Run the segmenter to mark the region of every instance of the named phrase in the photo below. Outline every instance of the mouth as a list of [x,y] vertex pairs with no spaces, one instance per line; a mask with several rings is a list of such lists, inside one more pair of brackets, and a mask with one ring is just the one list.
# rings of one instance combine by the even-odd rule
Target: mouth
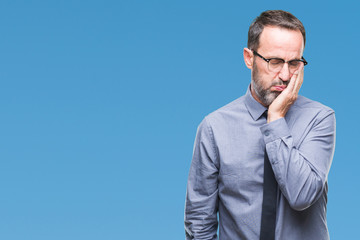
[[276,86],[272,86],[271,89],[273,91],[280,91],[280,92],[284,90],[287,86],[285,85],[274,85]]

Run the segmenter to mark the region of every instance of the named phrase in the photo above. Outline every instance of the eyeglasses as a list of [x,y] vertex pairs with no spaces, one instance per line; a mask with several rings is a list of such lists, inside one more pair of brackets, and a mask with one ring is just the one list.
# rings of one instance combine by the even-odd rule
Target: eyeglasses
[[265,58],[255,51],[253,50],[254,55],[255,55],[261,58],[268,63],[268,67],[269,71],[278,73],[279,72],[280,72],[286,62],[288,65],[288,67],[291,74],[292,74],[299,68],[301,64],[307,65],[308,63],[303,57],[300,59],[296,59],[288,61],[283,60],[285,59],[277,58],[268,58],[270,59]]

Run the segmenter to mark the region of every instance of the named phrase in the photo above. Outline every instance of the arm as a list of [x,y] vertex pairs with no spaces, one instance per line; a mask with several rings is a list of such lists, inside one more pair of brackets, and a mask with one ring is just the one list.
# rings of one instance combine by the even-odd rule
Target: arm
[[286,122],[284,118],[287,112],[297,98],[301,86],[303,81],[303,67],[301,67],[291,78],[287,88],[275,99],[268,109],[268,124],[260,129],[263,132],[267,150],[274,173],[275,177],[278,182],[280,189],[292,208],[296,210],[304,210],[313,204],[321,195],[323,191],[331,165],[335,144],[335,116],[333,111],[323,112],[320,113],[317,120],[310,130],[298,149],[294,145],[293,140]]
[[322,195],[330,168],[333,156],[335,144],[335,116],[333,111],[322,112],[321,119],[314,124],[303,141],[297,149],[294,145],[293,139],[291,135],[284,117],[272,122],[260,128],[264,135],[266,147],[276,180],[282,193],[288,201],[291,207],[296,210],[303,210],[309,207]]
[[218,189],[218,165],[216,162],[218,157],[216,151],[213,139],[212,131],[205,118],[199,126],[196,137],[194,146],[192,163],[191,164],[188,180],[185,208],[185,221],[186,239],[217,239],[217,233]]

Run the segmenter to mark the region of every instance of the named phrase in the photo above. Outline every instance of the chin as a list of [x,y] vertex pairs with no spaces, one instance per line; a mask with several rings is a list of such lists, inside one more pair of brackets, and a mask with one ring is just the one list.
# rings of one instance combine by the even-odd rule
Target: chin
[[267,107],[268,106],[280,95],[280,92],[270,92],[270,93],[266,95],[264,101],[263,101]]

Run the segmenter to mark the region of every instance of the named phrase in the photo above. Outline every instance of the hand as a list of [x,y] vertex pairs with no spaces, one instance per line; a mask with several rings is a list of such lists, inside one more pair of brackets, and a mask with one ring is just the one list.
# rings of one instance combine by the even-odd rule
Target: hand
[[304,66],[301,66],[292,76],[288,85],[281,93],[270,105],[268,109],[268,116],[267,121],[268,123],[276,120],[285,116],[287,112],[293,103],[294,103],[298,96],[299,91],[303,82],[303,78],[304,72],[303,70]]

